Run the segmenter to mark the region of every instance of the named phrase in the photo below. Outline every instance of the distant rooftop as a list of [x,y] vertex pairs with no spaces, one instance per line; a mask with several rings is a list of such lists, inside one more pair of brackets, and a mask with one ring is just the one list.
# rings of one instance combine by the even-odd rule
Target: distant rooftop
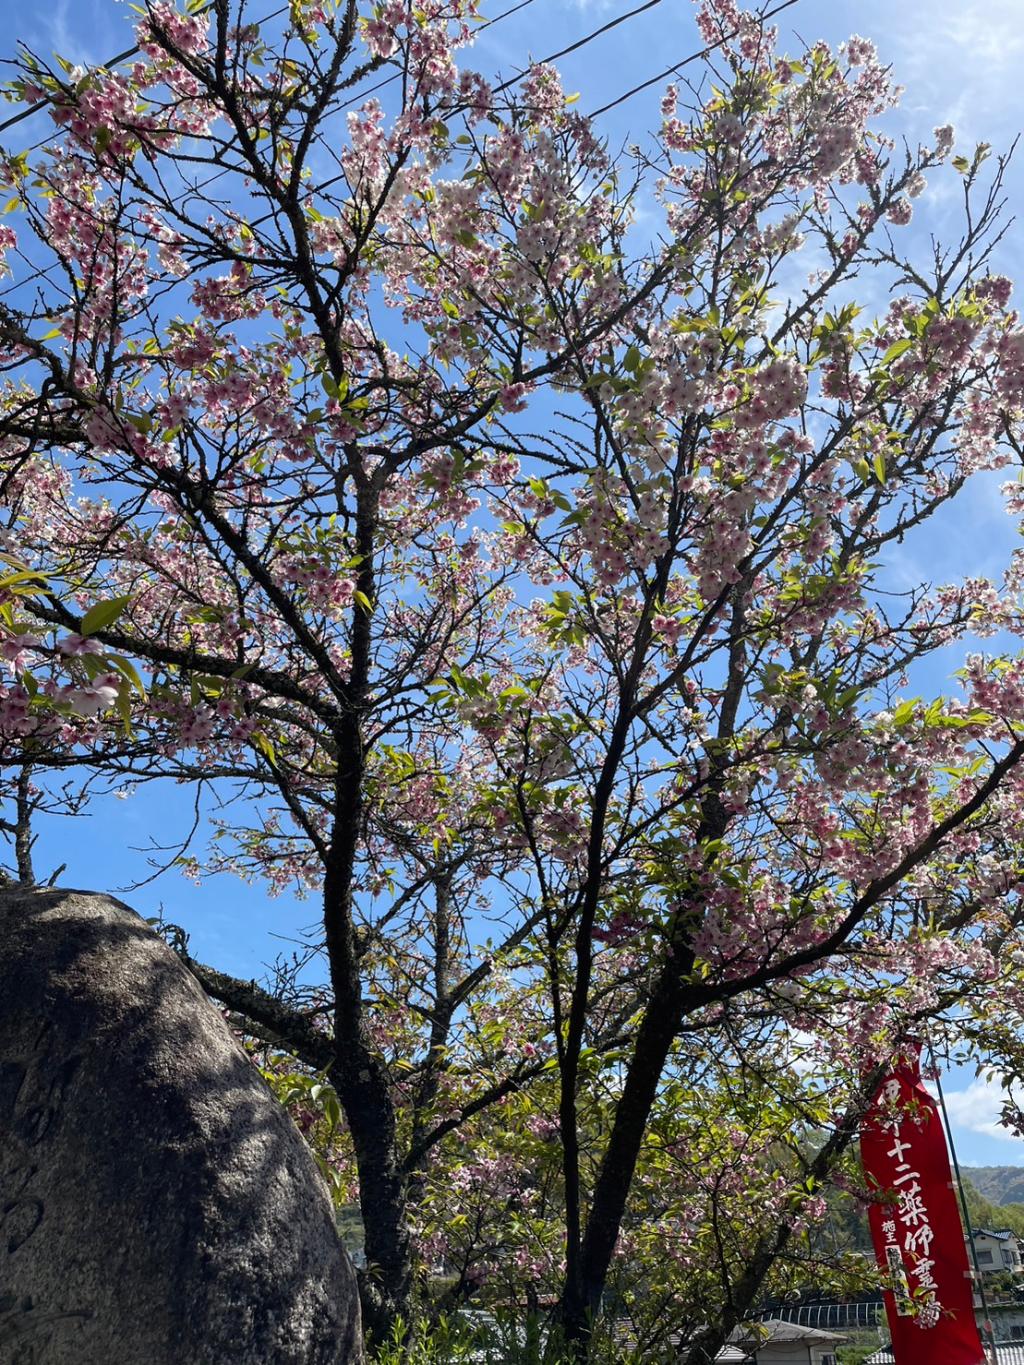
[[[996,1342],[996,1365],[1024,1365],[1024,1343],[1000,1343]],[[885,1346],[868,1358],[864,1365],[894,1365],[895,1358],[891,1346]]]
[[733,1343],[772,1342],[843,1342],[847,1338],[840,1334],[777,1319],[770,1319],[760,1323],[761,1332],[754,1332],[749,1327],[735,1329],[728,1340]]

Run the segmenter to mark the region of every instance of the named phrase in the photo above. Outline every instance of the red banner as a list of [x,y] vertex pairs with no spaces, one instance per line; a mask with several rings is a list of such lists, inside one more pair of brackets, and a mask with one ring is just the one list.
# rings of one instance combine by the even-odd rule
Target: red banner
[[968,1258],[944,1134],[936,1103],[922,1083],[918,1048],[913,1047],[905,1059],[883,1079],[864,1120],[861,1136],[862,1163],[869,1186],[883,1197],[869,1206],[869,1220],[878,1263],[893,1288],[884,1294],[896,1365],[984,1365],[985,1357],[975,1318]]

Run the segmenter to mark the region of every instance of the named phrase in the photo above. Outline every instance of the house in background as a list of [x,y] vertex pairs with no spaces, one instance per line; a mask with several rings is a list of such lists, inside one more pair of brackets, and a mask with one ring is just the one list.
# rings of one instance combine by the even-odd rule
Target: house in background
[[837,1347],[847,1340],[846,1335],[774,1319],[759,1323],[757,1333],[750,1327],[736,1329],[723,1349],[716,1358],[716,1365],[837,1365]]
[[981,1228],[974,1230],[974,1242],[979,1268],[984,1275],[999,1272],[1009,1272],[1013,1274],[1020,1274],[1024,1268],[1022,1264],[1019,1240],[1015,1233],[1009,1230],[994,1230]]
[[[994,1365],[1024,1365],[1024,1347],[1012,1344],[997,1343],[995,1347],[995,1360]],[[891,1346],[887,1346],[868,1357],[864,1365],[894,1365],[895,1358],[892,1351]]]

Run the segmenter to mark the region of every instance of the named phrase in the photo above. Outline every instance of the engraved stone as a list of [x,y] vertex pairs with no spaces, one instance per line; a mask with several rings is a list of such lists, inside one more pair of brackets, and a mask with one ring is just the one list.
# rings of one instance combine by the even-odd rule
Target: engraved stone
[[361,1360],[356,1277],[335,1233],[329,1198],[309,1151],[216,1010],[165,943],[128,907],[105,896],[61,890],[0,891],[0,1362],[9,1365],[335,1365]]

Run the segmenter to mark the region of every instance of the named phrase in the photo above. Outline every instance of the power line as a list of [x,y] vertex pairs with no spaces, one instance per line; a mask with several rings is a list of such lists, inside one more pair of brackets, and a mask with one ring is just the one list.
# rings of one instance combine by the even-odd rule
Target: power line
[[[525,70],[494,87],[492,93],[497,94],[509,89],[525,78],[535,66],[551,63],[566,55],[577,51],[626,21],[660,4],[664,0],[646,0],[644,3],[597,28],[563,49],[545,56]],[[400,79],[402,73],[397,72],[365,90],[340,107],[344,111],[368,96]],[[533,0],[522,0],[517,4],[481,25],[479,32],[514,14],[533,2]]]
[[[594,119],[616,107],[644,90],[677,73],[693,62],[706,57],[737,35],[740,29],[736,28],[724,35],[716,42],[705,47],[626,92],[613,100],[590,113],[587,118]],[[760,16],[761,22],[765,22],[800,1],[798,0],[785,0]]]
[[[689,64],[708,55],[736,35],[739,30],[734,29],[712,44],[695,52],[592,112],[589,117],[596,118],[662,80],[677,73]],[[541,59],[541,64],[548,64],[578,51],[627,21],[660,5],[664,0],[647,0],[641,4],[609,21],[567,46]],[[0,134],[45,108],[43,102],[26,108],[0,123]],[[479,31],[483,31],[531,5],[535,0],[520,0],[515,4],[482,24]],[[396,73],[362,92],[341,108],[346,108],[400,78],[400,73]],[[136,45],[117,54],[102,64],[104,69],[111,69],[139,53],[140,47]],[[784,1],[762,15],[762,21],[766,21],[799,1]],[[529,72],[523,72],[495,86],[495,93],[499,93],[518,83]],[[268,22],[286,11],[287,5],[264,17],[259,23]],[[213,9],[213,0],[196,12],[200,15]]]
[[486,20],[480,25],[479,32],[481,32],[533,3],[535,0],[519,0],[519,2],[500,14]]
[[[0,134],[48,107],[50,101],[40,101],[23,109],[0,124]],[[483,31],[521,11],[533,4],[536,0],[519,0],[504,11],[486,20],[479,26],[478,33]],[[107,60],[96,69],[111,70],[122,62],[138,54],[141,50],[139,45],[134,45]],[[396,73],[364,90],[353,100],[341,106],[342,111],[399,78],[401,73]],[[55,130],[29,148],[28,153],[37,151],[59,136]],[[261,25],[287,12],[291,6],[285,4],[256,22]],[[209,1],[195,12],[197,16],[207,13],[215,7],[216,0]],[[226,172],[222,171],[202,184],[209,185]],[[649,3],[660,3],[660,0],[649,0]]]
[[[736,36],[740,31],[738,27],[721,36],[717,41],[692,53],[680,61],[632,88],[589,114],[588,118],[593,120],[696,61],[705,58]],[[646,0],[641,4],[598,27],[569,45],[541,59],[541,64],[551,63],[580,50],[627,21],[660,5],[663,0]],[[481,24],[481,32],[530,6],[535,0],[519,0],[506,10]],[[372,86],[366,88],[339,109],[343,110],[401,78],[401,73],[397,72]],[[0,134],[45,107],[44,101],[18,112],[0,124]],[[116,55],[103,64],[104,69],[110,69],[138,53],[141,49],[136,45]],[[796,4],[800,0],[784,0],[759,16],[762,23]],[[529,68],[495,87],[495,94],[505,90],[523,80],[536,63]],[[288,11],[288,5],[279,8],[257,22],[263,24]],[[57,136],[56,131],[29,150],[35,151]],[[215,0],[209,0],[196,14],[203,14],[214,8]],[[329,181],[319,189],[327,188],[334,181]]]
[[[358,94],[338,107],[340,113],[365,100],[371,95],[401,79],[402,72],[395,72],[373,85],[362,89]],[[481,32],[535,2],[532,0],[519,0],[519,2],[500,14],[483,23],[478,31]]]
[[[609,22],[568,46],[542,59],[541,64],[548,64],[574,52],[630,19],[661,4],[664,0],[646,0],[646,2]],[[527,73],[523,73],[500,84],[494,88],[494,93],[498,93],[517,83]]]
[[[46,102],[42,101],[27,107],[0,123],[0,134],[46,108]],[[534,3],[534,0],[521,0],[502,13],[487,20],[480,27],[480,32]],[[100,64],[100,69],[110,70],[140,52],[140,46],[136,44]],[[357,97],[365,99],[365,95],[390,83],[399,77],[395,74]],[[290,7],[284,6],[257,22],[261,24],[266,23],[285,12]],[[214,6],[214,0],[210,1],[196,12],[196,16],[209,12]],[[660,0],[649,0],[650,3],[660,3]]]
[[[636,94],[681,70],[693,62],[706,57],[737,35],[740,28],[734,28],[715,42],[692,53],[684,59],[631,89],[588,115],[588,119],[594,119],[625,102]],[[663,0],[646,0],[644,3],[606,23],[565,48],[542,59],[539,64],[546,64],[579,50],[624,22],[661,4]],[[344,111],[400,78],[400,73],[396,73],[362,92],[340,107]],[[759,17],[763,23],[800,1],[783,0],[779,4]],[[529,73],[529,69],[494,87],[494,93],[502,92],[521,81]],[[533,0],[522,1],[481,27],[485,28],[529,5]],[[338,175],[320,186],[321,191],[344,178]]]
[[[49,101],[40,101],[20,111],[6,120],[0,123],[0,134],[45,108]],[[137,44],[101,63],[98,69],[111,70],[122,62],[140,53],[141,46]],[[286,4],[257,22],[263,24],[288,11],[290,7]],[[215,0],[210,0],[200,8],[190,17],[200,17],[214,8]]]

